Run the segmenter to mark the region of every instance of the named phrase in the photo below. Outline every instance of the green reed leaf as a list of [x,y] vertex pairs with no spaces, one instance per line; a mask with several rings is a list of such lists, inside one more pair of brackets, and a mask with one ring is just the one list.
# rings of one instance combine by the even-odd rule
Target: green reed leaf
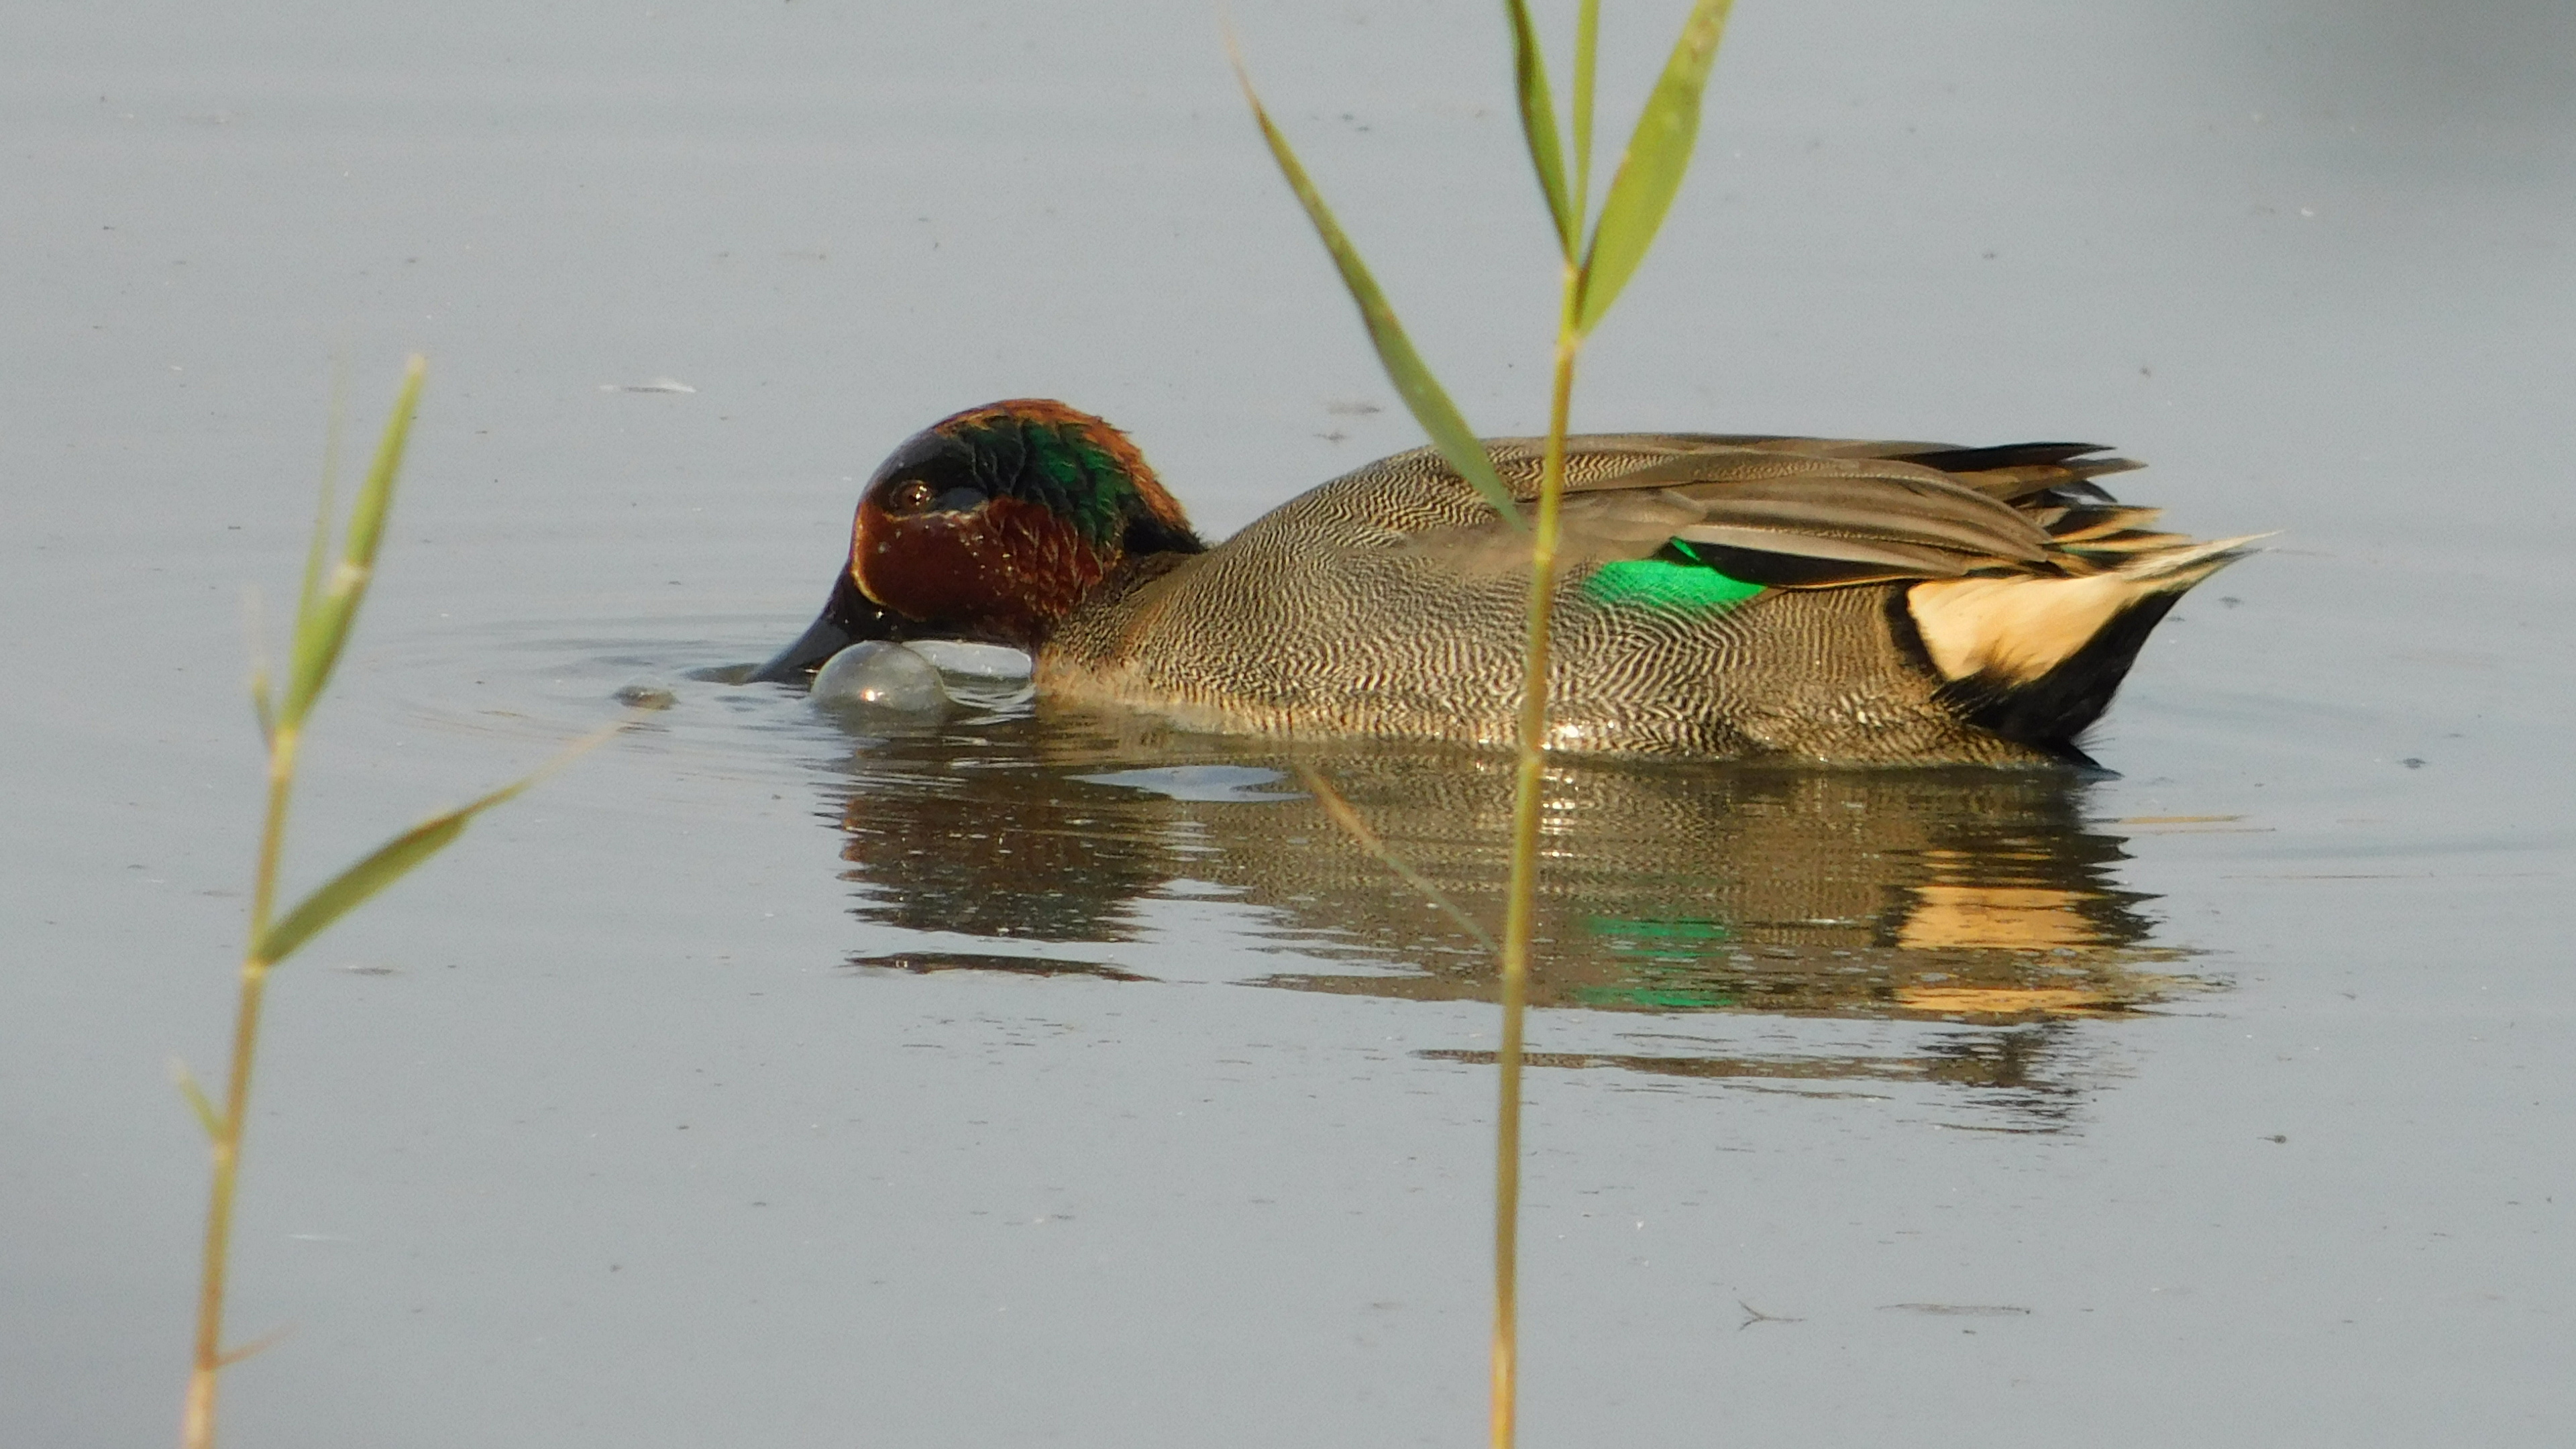
[[1568,188],[1563,153],[1542,51],[1524,0],[1505,0],[1513,37],[1516,91],[1522,126],[1530,156],[1559,236],[1562,253],[1569,262],[1575,260],[1581,237],[1583,195]]
[[339,659],[372,576],[391,498],[425,373],[425,360],[417,356],[411,359],[375,459],[353,505],[340,558],[323,573],[328,506],[311,555],[290,658],[286,694],[278,713],[279,723],[289,729],[299,726],[325,687]]
[[456,840],[473,815],[518,793],[515,788],[421,823],[393,839],[310,894],[262,937],[254,949],[261,962],[273,964],[286,958],[316,934]]
[[1326,247],[1358,309],[1382,365],[1405,403],[1445,459],[1515,528],[1526,528],[1518,509],[1477,438],[1408,339],[1393,310],[1282,135],[1268,115],[1237,58],[1236,72],[1256,121],[1276,161]]
[[1577,312],[1577,332],[1588,334],[1604,316],[1647,253],[1686,172],[1699,127],[1703,91],[1731,6],[1731,0],[1697,0],[1639,120],[1610,186],[1583,267],[1582,296]]
[[1577,199],[1578,229],[1582,210],[1589,203],[1594,111],[1594,86],[1597,54],[1598,0],[1582,0],[1578,13],[1575,50],[1571,123],[1574,154],[1574,193]]
[[292,1324],[272,1330],[247,1343],[221,1353],[217,1356],[216,1363],[218,1367],[229,1367],[263,1352],[281,1342],[295,1332]]
[[[317,509],[293,621],[296,637],[300,638],[315,612],[327,562],[338,481],[345,407],[343,378],[335,372],[326,438],[323,472],[318,492]],[[255,658],[264,656],[264,646],[255,645]]]
[[274,747],[277,722],[272,698],[271,679],[266,669],[262,667],[254,670],[248,681],[248,687],[263,748]]
[[268,930],[253,946],[253,955],[266,965],[282,961],[335,921],[451,844],[476,816],[519,795],[627,727],[625,720],[578,740],[548,762],[516,780],[458,808],[436,815],[400,834],[311,893]]
[[170,1071],[174,1084],[193,1111],[202,1128],[211,1140],[220,1140],[224,1135],[221,1114],[197,1082],[183,1061],[173,1058],[170,1063]]
[[[248,588],[243,593],[243,619],[247,649],[250,664],[247,685],[264,749],[274,750],[277,724],[274,683],[261,608],[261,596],[256,588]],[[328,488],[328,470],[326,466],[326,496]]]

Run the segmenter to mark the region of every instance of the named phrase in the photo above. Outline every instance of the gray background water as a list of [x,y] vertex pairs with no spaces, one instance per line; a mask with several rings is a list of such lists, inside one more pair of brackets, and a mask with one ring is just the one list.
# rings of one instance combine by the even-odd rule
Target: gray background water
[[[1525,1310],[1529,1442],[2565,1443],[2576,1301],[2570,997],[2566,434],[2575,413],[2576,19],[2555,3],[1745,4],[1728,37],[1693,182],[1586,370],[1578,424],[2107,441],[2156,465],[2128,489],[2194,532],[2286,531],[2160,633],[2096,748],[2124,776],[2081,797],[2090,818],[2231,816],[2199,825],[2123,826],[2118,878],[2201,987],[2143,1014],[2062,1021],[2048,1119],[1929,1083],[1685,1079],[1606,1067],[1533,1077]],[[174,1424],[205,1163],[165,1061],[219,1074],[259,777],[241,679],[240,588],[295,574],[336,356],[363,435],[410,348],[434,371],[374,612],[318,735],[291,868],[297,879],[543,755],[631,676],[754,657],[801,626],[833,568],[856,478],[923,422],[994,396],[1056,394],[1128,426],[1212,533],[1413,437],[1245,120],[1204,5],[9,6],[0,20],[0,596],[8,600],[0,789],[0,1444],[150,1444]],[[1135,903],[1116,959],[1156,982],[848,970],[850,956],[980,943],[854,909],[839,817],[853,742],[786,703],[690,696],[665,728],[600,752],[331,937],[278,979],[244,1197],[235,1323],[295,1333],[227,1380],[237,1444],[1468,1443],[1481,1431],[1489,1095],[1487,1007],[1243,985],[1313,965],[1257,905],[1167,882]],[[1264,90],[1472,418],[1494,432],[1536,427],[1550,270],[1491,5],[1235,5]],[[1543,1012],[1532,1044],[1576,1060],[1694,1036],[1722,1054],[1902,1055],[1944,1038],[1937,1018]],[[1681,7],[1611,6],[1605,111],[1615,138]]]

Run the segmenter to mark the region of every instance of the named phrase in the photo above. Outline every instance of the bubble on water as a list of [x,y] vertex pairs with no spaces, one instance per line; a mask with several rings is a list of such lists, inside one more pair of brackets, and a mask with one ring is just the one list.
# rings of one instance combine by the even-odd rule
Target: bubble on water
[[647,677],[629,682],[618,689],[612,697],[619,703],[631,708],[647,710],[668,710],[677,703],[676,692],[669,684],[659,679]]
[[951,702],[937,669],[920,655],[901,645],[883,641],[861,641],[837,653],[815,675],[810,694],[816,704],[834,708],[863,707],[906,713],[936,712]]
[[976,679],[1001,680],[1025,680],[1033,673],[1033,662],[1027,652],[1006,646],[955,640],[917,640],[905,646],[929,661],[944,674]]

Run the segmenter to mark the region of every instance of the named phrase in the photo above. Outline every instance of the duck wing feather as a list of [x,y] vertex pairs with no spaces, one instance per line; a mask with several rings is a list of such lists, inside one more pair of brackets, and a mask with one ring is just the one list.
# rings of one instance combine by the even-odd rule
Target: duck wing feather
[[[1949,577],[1996,567],[2052,572],[2056,549],[2048,533],[2025,512],[1929,466],[1880,456],[1830,456],[1765,447],[1704,445],[1613,474],[1569,481],[1564,530],[1568,556],[1588,562],[1650,557],[1674,540],[1719,549],[1728,555],[1727,571],[1750,581],[1809,586],[1891,577]],[[1674,525],[1656,539],[1638,527],[1649,515],[1671,519]],[[1652,510],[1608,500],[1649,495],[1659,506]],[[1765,557],[1780,559],[1786,568],[1764,567]]]
[[[2114,556],[2170,545],[2171,536],[2144,532],[2153,510],[2119,508],[2089,479],[2139,466],[2091,444],[2056,442],[1971,448],[1932,442],[1691,433],[1589,434],[1569,439],[1559,559],[1570,566],[1652,558],[1682,544],[1703,561],[1749,583],[1810,588],[1899,579],[1955,578],[1975,573],[2085,574],[2111,564]],[[1495,521],[1418,536],[1413,545],[1494,564],[1527,554],[1523,536]],[[1514,437],[1488,442],[1498,467],[1523,499],[1535,497],[1544,440]]]

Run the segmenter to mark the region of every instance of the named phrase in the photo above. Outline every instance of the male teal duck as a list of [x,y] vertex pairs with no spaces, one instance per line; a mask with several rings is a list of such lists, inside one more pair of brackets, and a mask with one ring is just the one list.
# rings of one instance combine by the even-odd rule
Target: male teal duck
[[[2155,510],[2119,506],[2092,480],[2137,466],[2082,443],[1985,446],[1657,432],[1570,438],[1552,669],[1551,748],[1564,751],[1891,764],[2085,762],[2075,741],[2102,713],[2153,627],[2185,591],[2244,553],[2251,539],[2200,541],[2152,530]],[[1204,545],[1133,443],[1101,419],[1049,400],[1011,400],[960,412],[905,441],[872,476],[857,507],[849,556],[819,619],[753,677],[793,681],[855,640],[953,638],[1015,645],[1032,653],[1040,696],[1149,709],[1195,729],[1300,736],[1380,735],[1502,746],[1516,737],[1528,545],[1430,448],[1373,462],[1289,501],[1218,546]],[[1542,442],[1500,438],[1485,445],[1517,498],[1536,496]]]

